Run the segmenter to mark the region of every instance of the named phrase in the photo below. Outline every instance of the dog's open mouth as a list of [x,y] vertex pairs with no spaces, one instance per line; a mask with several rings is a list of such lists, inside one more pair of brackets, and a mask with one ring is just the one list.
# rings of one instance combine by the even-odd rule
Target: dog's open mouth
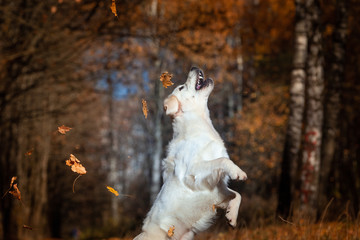
[[210,78],[204,80],[204,76],[202,71],[200,70],[199,70],[195,86],[195,88],[197,91],[203,89],[203,88],[208,86],[212,81]]

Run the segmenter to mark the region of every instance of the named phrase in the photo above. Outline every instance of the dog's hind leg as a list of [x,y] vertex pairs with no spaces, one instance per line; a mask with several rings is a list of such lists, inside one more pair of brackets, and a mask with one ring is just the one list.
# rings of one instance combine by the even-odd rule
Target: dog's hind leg
[[234,193],[236,197],[229,201],[228,205],[226,209],[226,215],[225,215],[229,223],[232,227],[235,227],[237,223],[237,221],[238,213],[241,201],[241,195],[237,192],[230,189],[227,189],[230,191]]

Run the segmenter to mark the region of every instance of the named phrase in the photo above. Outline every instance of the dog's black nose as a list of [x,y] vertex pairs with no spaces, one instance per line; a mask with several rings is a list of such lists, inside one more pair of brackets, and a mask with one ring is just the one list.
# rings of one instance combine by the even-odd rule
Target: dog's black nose
[[192,67],[190,71],[199,70],[199,68],[197,67]]

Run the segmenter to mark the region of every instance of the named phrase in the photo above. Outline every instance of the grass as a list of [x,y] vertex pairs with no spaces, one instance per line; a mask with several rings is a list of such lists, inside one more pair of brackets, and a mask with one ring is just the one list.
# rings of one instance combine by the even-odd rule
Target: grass
[[[213,233],[215,232],[205,232],[200,234],[195,237],[195,240],[360,240],[360,221],[352,222],[334,222],[310,224],[300,220],[298,224],[288,223],[284,223],[256,228],[252,229],[242,228],[230,230],[223,232]],[[107,239],[110,240],[132,240],[132,237],[121,239],[117,238]]]
[[304,221],[300,221],[299,224],[283,224],[273,225],[252,229],[248,229],[244,228],[240,229],[230,230],[226,232],[215,233],[205,233],[201,234],[194,239],[199,240],[269,240],[334,240],[360,240],[360,226],[359,222],[333,222],[325,223],[309,224]]

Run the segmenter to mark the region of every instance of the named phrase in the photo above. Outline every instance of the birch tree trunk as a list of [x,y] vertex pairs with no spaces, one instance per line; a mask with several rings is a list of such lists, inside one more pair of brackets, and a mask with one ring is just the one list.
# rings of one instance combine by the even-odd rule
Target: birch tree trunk
[[327,193],[329,182],[329,177],[331,165],[334,159],[334,154],[336,146],[337,135],[339,131],[338,120],[340,108],[341,83],[343,82],[344,75],[345,53],[345,45],[347,37],[348,19],[348,12],[346,0],[337,0],[336,7],[337,12],[335,30],[333,34],[333,49],[332,62],[329,77],[328,87],[326,95],[325,108],[324,129],[324,133],[322,149],[322,156],[319,190],[319,209],[321,212],[328,202]]
[[300,199],[301,201],[301,209],[305,211],[310,217],[315,217],[317,206],[317,199],[319,179],[320,170],[321,148],[323,117],[323,93],[324,87],[323,66],[322,37],[320,29],[320,4],[318,0],[307,0],[307,5],[306,7],[309,12],[310,21],[309,30],[309,42],[307,76],[306,99],[306,125],[304,135],[304,144],[302,152],[301,185]]
[[290,94],[290,112],[289,116],[282,162],[282,169],[279,189],[278,202],[278,207],[277,212],[281,215],[285,217],[289,215],[293,197],[295,196],[296,176],[299,163],[303,118],[305,102],[305,87],[306,71],[305,71],[307,56],[308,39],[307,32],[308,19],[307,19],[305,2],[301,0],[296,0],[295,33],[295,51],[293,61],[293,69],[291,73]]

